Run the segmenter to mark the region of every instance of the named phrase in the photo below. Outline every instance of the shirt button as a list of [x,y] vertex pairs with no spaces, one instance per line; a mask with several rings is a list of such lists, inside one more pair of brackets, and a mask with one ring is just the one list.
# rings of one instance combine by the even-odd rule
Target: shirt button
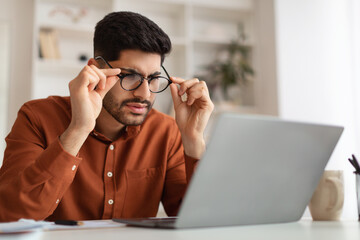
[[108,204],[111,205],[115,202],[111,199],[109,201],[108,199]]
[[72,170],[73,172],[76,168],[76,165],[73,165]]
[[113,173],[112,172],[108,172],[107,175],[108,177],[112,177],[113,175]]
[[59,199],[57,199],[56,202],[57,205],[59,203]]
[[111,144],[109,148],[111,149],[109,150],[114,150],[114,145]]

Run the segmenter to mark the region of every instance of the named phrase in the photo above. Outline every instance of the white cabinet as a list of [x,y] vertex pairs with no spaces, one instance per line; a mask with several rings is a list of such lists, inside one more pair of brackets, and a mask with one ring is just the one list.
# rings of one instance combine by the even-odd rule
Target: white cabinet
[[[33,73],[31,94],[33,98],[42,98],[51,95],[61,95],[65,96],[69,95],[68,90],[68,82],[74,78],[87,63],[87,59],[93,56],[92,43],[93,33],[96,22],[100,19],[112,9],[112,1],[94,1],[40,0],[36,0],[35,5],[34,36],[33,67]],[[58,50],[60,56],[55,56],[47,58],[39,56],[44,54],[44,52],[40,53],[42,49],[40,45],[42,31],[47,31],[52,33],[49,41],[42,42],[46,49],[51,49],[50,45],[53,43]],[[84,56],[85,60],[80,60],[80,56]]]
[[[237,37],[240,26],[247,37],[246,44],[252,48],[256,49],[256,28],[254,18],[257,4],[263,1],[249,0],[192,0],[115,0],[91,1],[79,0],[75,1],[65,0],[36,0],[35,5],[34,43],[33,62],[32,98],[41,98],[50,95],[68,95],[68,82],[73,79],[87,62],[88,58],[93,57],[92,40],[95,24],[108,13],[114,11],[133,11],[143,14],[155,22],[168,34],[172,41],[173,47],[171,54],[165,59],[164,65],[171,75],[185,78],[189,78],[200,75],[206,65],[214,61],[220,50],[225,48],[228,43]],[[54,59],[41,58],[39,54],[39,35],[42,30],[52,31],[59,50],[59,56]],[[261,112],[261,107],[257,106],[262,101],[256,101],[257,96],[255,86],[246,88],[246,95],[249,100],[244,102],[246,106],[237,107],[237,109],[246,112]],[[168,112],[171,108],[171,100],[169,90],[157,96],[155,107],[164,112]],[[254,61],[255,70],[262,65]],[[79,60],[82,55],[83,60]]]

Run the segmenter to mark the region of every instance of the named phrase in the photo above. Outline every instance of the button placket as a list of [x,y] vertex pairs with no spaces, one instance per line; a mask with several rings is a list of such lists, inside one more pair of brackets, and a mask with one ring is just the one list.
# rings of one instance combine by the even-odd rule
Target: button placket
[[105,161],[104,178],[104,194],[105,196],[103,217],[106,218],[111,218],[113,214],[114,204],[115,191],[114,178],[113,179],[114,173],[113,173],[115,154],[115,145],[111,143],[108,147]]

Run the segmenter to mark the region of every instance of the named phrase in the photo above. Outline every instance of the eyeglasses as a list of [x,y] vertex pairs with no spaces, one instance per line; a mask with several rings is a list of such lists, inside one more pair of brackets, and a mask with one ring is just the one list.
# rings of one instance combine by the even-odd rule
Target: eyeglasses
[[[165,68],[161,66],[167,76],[168,77],[160,76],[161,75],[151,76],[146,78],[141,75],[141,74],[131,71],[135,71],[130,69],[120,68],[123,71],[128,71],[132,73],[121,73],[117,75],[120,79],[120,84],[123,89],[127,91],[132,91],[140,87],[144,80],[147,80],[150,92],[155,93],[159,93],[164,91],[172,82],[168,73]],[[105,62],[108,67],[113,68],[102,56],[97,56],[96,55],[95,60],[99,60],[100,59]]]

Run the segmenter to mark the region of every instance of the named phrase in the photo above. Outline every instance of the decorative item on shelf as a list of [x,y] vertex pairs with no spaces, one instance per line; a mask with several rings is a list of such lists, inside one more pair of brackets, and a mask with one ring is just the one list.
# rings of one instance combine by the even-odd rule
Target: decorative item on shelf
[[41,28],[39,34],[39,44],[40,48],[39,56],[40,58],[49,59],[60,59],[60,53],[58,45],[58,42],[57,31],[53,29],[49,28]]
[[245,44],[246,37],[243,30],[243,27],[240,23],[237,39],[232,40],[230,44],[226,48],[221,50],[217,55],[218,56],[215,61],[204,67],[205,71],[200,77],[206,80],[212,95],[215,99],[215,101],[219,101],[223,100],[228,101],[237,101],[233,98],[239,98],[241,91],[241,87],[245,86],[248,82],[252,80],[252,76],[255,74],[250,62],[250,55],[251,47]]
[[80,54],[78,59],[79,59],[80,62],[86,62],[88,60],[88,56],[85,54]]
[[57,6],[49,12],[49,17],[54,17],[59,14],[63,14],[71,19],[72,22],[75,23],[79,22],[80,19],[84,17],[88,14],[88,10],[87,9],[83,7],[78,9],[78,12],[75,11],[75,10],[68,7],[62,6]]

